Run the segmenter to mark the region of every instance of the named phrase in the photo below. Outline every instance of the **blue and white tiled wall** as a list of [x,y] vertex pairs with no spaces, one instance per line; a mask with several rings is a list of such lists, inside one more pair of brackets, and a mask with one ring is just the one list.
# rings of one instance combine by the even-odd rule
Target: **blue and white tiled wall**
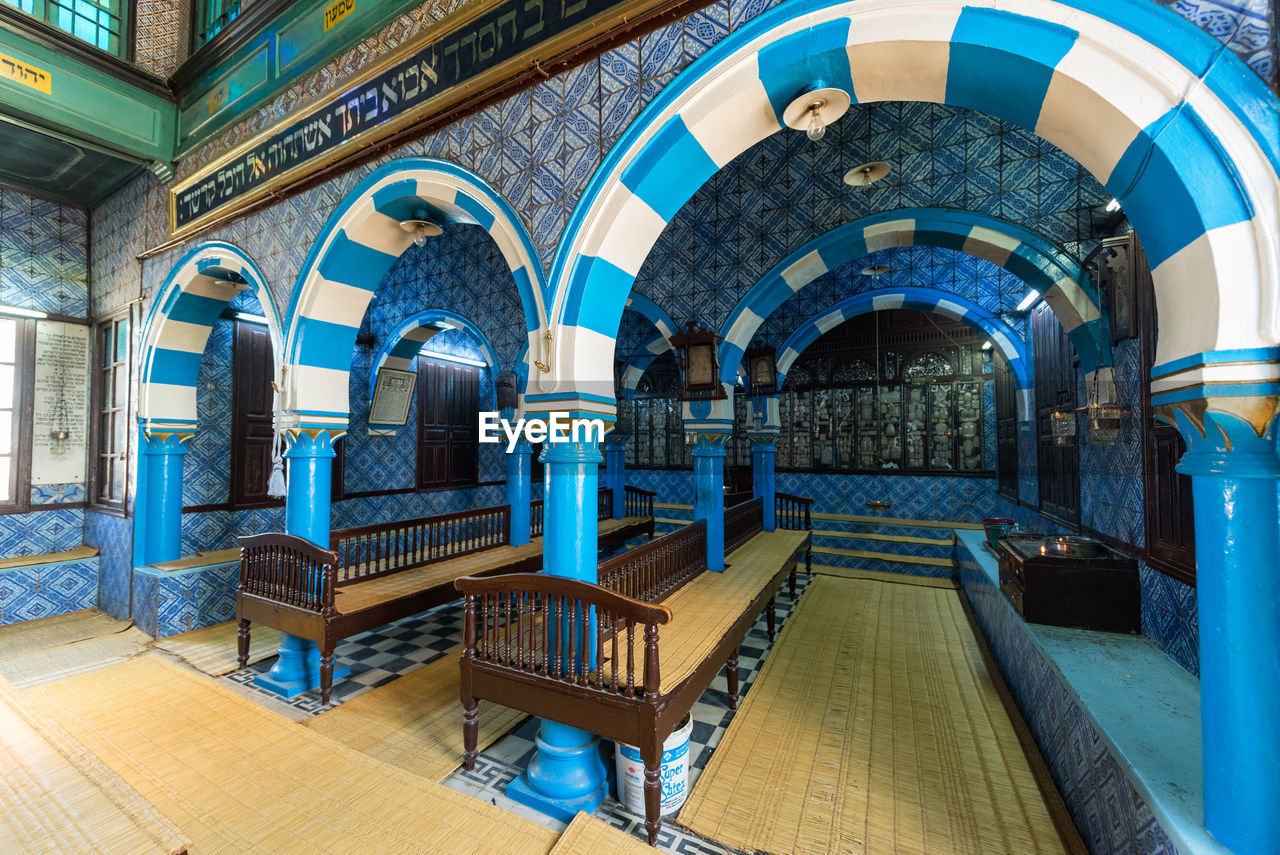
[[239,578],[239,563],[230,563],[194,570],[165,572],[147,568],[137,568],[134,578],[133,619],[143,631],[156,637],[165,637],[231,620],[235,614],[235,593]]
[[98,604],[98,557],[91,557],[77,560],[0,569],[0,625],[41,618],[89,608]]

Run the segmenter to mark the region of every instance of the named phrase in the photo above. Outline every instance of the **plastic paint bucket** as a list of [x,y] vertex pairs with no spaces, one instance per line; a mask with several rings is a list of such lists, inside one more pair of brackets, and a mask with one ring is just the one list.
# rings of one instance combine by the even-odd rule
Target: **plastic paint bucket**
[[[686,716],[682,723],[664,742],[660,774],[662,796],[660,812],[664,815],[677,811],[686,800],[688,791],[689,752],[692,727],[691,716]],[[628,809],[639,815],[645,815],[644,786],[644,766],[640,751],[637,747],[618,742],[615,751],[615,760],[619,801]]]

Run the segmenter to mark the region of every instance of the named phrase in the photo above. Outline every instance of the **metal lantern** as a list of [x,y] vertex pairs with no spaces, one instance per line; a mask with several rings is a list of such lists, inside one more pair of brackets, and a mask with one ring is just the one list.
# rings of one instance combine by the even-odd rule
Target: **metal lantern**
[[511,409],[516,409],[519,403],[517,374],[508,368],[499,375],[496,385],[496,394],[498,410]]
[[1125,411],[1122,407],[1115,404],[1109,403],[1090,405],[1087,409],[1090,442],[1110,444],[1116,441]]
[[1077,432],[1077,419],[1074,411],[1056,411],[1050,415],[1052,431],[1056,444],[1066,446],[1074,443]]
[[747,362],[750,394],[754,396],[774,394],[777,390],[777,371],[776,352],[774,348],[760,345],[755,345],[748,349],[745,356]]
[[685,401],[725,399],[727,396],[719,379],[719,370],[717,353],[721,338],[709,329],[699,326],[693,321],[688,321],[684,330],[672,335],[671,342],[675,356],[682,373],[682,380],[678,400]]

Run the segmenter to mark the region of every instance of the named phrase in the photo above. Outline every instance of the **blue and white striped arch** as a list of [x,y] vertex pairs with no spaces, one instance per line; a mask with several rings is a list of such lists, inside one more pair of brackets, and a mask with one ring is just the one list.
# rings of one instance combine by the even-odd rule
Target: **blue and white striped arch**
[[230,302],[243,290],[253,290],[266,318],[272,345],[275,374],[279,374],[282,350],[282,328],[275,302],[258,267],[244,251],[228,242],[204,242],[187,253],[177,262],[155,296],[143,326],[140,350],[140,389],[137,415],[142,433],[195,433],[197,420],[197,384],[201,359],[212,328]]
[[915,287],[903,287],[861,293],[845,299],[801,324],[788,338],[779,350],[778,361],[779,386],[785,381],[785,376],[802,352],[826,332],[854,317],[871,312],[898,309],[911,309],[938,313],[962,322],[980,331],[1004,357],[1014,376],[1017,388],[1017,416],[1019,421],[1030,421],[1033,373],[1031,356],[1025,344],[1013,329],[988,310],[968,300],[941,290]]
[[[370,404],[376,387],[378,372],[384,367],[409,371],[428,340],[437,334],[449,330],[462,330],[470,336],[483,354],[490,374],[490,389],[492,394],[496,385],[498,360],[495,349],[488,338],[476,324],[459,314],[444,309],[431,309],[419,313],[404,322],[389,335],[373,360],[370,377]],[[394,432],[395,426],[376,425],[371,423],[368,428],[371,435],[384,435]]]
[[654,359],[671,349],[670,339],[676,330],[676,324],[668,313],[647,297],[634,292],[627,297],[626,309],[636,311],[656,326],[656,334],[644,342],[639,350],[629,356],[622,372],[622,386],[619,393],[624,399],[632,397],[637,386],[645,371]]
[[520,293],[529,335],[535,337],[544,317],[545,279],[535,248],[525,228],[510,204],[478,175],[453,163],[430,158],[405,158],[389,162],[371,173],[338,205],[319,234],[299,274],[287,314],[289,324],[285,344],[287,375],[285,409],[290,426],[345,428],[348,416],[348,372],[356,334],[374,291],[396,260],[414,240],[398,223],[422,209],[440,222],[474,224],[486,229],[502,252]]
[[720,351],[721,381],[733,382],[747,347],[764,321],[796,293],[825,273],[876,251],[894,247],[925,246],[949,248],[989,261],[1016,275],[1044,296],[1074,345],[1089,380],[1102,368],[1108,384],[1112,360],[1109,325],[1095,286],[1078,263],[1050,241],[1020,226],[973,212],[945,209],[902,209],[870,216],[838,227],[814,239],[777,264],[748,291],[719,330],[724,339]]
[[1189,22],[1147,0],[1002,0],[998,9],[962,0],[904,3],[899,0],[802,0],[778,5],[719,42],[658,94],[609,153],[580,199],[561,240],[549,279],[556,286],[550,318],[557,332],[556,375],[541,379],[544,396],[588,401],[608,395],[610,353],[627,292],[651,247],[674,214],[711,175],[753,144],[781,130],[784,105],[818,80],[849,90],[855,102],[922,101],[971,108],[1027,128],[1072,156],[1119,199],[1143,241],[1153,269],[1161,323],[1157,362],[1166,363],[1214,349],[1267,346],[1280,342],[1280,234],[1275,227],[1280,207],[1280,129],[1275,121],[1276,97],[1229,51]]

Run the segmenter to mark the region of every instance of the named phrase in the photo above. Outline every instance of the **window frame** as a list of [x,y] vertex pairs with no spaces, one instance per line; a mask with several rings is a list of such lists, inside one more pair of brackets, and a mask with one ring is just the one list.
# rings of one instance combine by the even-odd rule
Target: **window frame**
[[[89,459],[87,508],[95,511],[123,517],[128,515],[130,457],[133,431],[128,423],[132,402],[130,392],[134,352],[134,320],[131,306],[99,317],[92,322],[93,335],[92,354],[90,449]],[[103,377],[106,372],[118,370],[122,365],[126,381],[126,391],[123,408],[110,408],[126,421],[122,450],[113,449],[111,454],[124,465],[123,489],[119,499],[101,500],[99,495],[101,485],[100,462],[104,455],[102,429],[104,382]],[[120,322],[128,325],[125,339],[126,353],[123,362],[117,361],[108,366],[103,366],[102,333],[104,327],[110,326],[114,329]]]
[[11,500],[0,502],[0,515],[28,513],[30,509],[32,446],[35,352],[35,338],[36,320],[17,317],[6,317],[2,320],[12,320],[15,324],[14,399],[12,410],[11,449],[9,456],[13,459],[10,476]]

